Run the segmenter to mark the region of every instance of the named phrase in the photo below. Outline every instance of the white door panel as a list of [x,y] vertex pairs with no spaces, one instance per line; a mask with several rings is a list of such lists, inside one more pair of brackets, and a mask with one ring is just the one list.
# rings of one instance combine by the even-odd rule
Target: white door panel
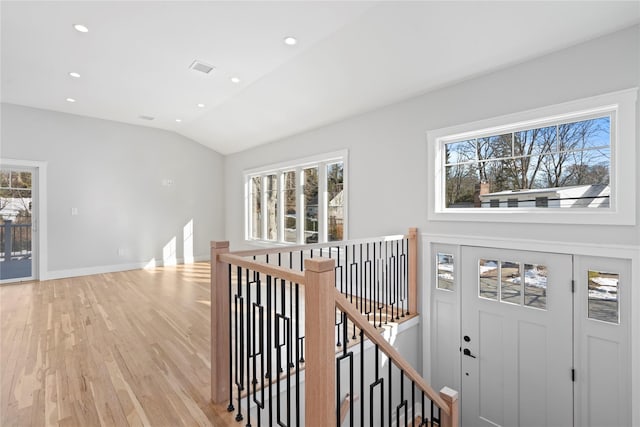
[[462,384],[461,397],[463,426],[569,426],[573,424],[573,384],[571,375],[573,366],[572,316],[573,306],[571,289],[572,269],[572,256],[566,255],[472,247],[463,247],[461,253],[462,372]]
[[598,257],[578,256],[576,260],[575,272],[576,282],[576,345],[575,349],[577,373],[576,386],[578,391],[576,397],[576,425],[594,427],[602,426],[613,427],[631,426],[631,384],[630,377],[631,367],[629,334],[631,319],[631,262],[627,260]]

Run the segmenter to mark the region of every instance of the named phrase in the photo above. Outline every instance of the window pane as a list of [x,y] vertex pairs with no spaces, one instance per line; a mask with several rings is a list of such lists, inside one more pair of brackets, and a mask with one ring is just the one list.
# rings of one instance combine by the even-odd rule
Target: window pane
[[476,186],[478,183],[477,169],[475,165],[457,165],[446,167],[446,207],[451,208],[469,208],[474,207],[475,201],[474,197],[476,190]]
[[500,272],[501,278],[501,301],[521,305],[521,293],[522,282],[520,274],[520,263],[506,262],[502,261]]
[[498,299],[497,292],[498,270],[498,261],[481,259],[479,261],[479,297],[496,300]]
[[594,319],[612,323],[619,323],[618,293],[619,279],[619,274],[594,271],[588,270],[588,317]]
[[499,158],[509,157],[513,156],[513,133],[507,133],[507,134],[484,137],[477,140],[478,160],[496,159]]
[[599,118],[562,124],[558,126],[559,148],[562,151],[588,149],[592,149],[598,147],[610,147],[610,118],[607,116]]
[[11,171],[10,176],[11,174],[11,188],[22,189],[31,188],[31,172],[23,172]]
[[277,203],[278,189],[278,184],[277,175],[273,174],[266,177],[266,191],[267,217],[267,234],[266,238],[269,240],[278,240],[278,218],[277,213],[278,207]]
[[3,171],[1,172],[0,173],[0,188],[10,188],[10,171]]
[[263,225],[262,216],[262,177],[253,177],[251,180],[251,238],[256,239],[263,239],[262,230],[262,223]]
[[454,276],[454,270],[453,255],[449,254],[441,253],[437,253],[437,288],[447,290],[453,290]]
[[546,309],[547,270],[547,267],[543,265],[531,264],[525,264],[524,267],[525,285],[524,292],[524,305],[542,309]]
[[318,243],[318,167],[304,169],[304,193],[305,209],[304,216],[305,220],[304,235],[304,243]]
[[296,224],[297,218],[296,189],[296,171],[288,171],[283,174],[284,183],[283,198],[285,211],[284,228],[285,226],[284,235],[284,240],[287,242],[297,242],[297,229]]
[[344,197],[343,184],[344,180],[343,171],[343,162],[327,165],[327,201],[328,241],[338,241],[343,239],[344,207]]
[[475,139],[473,140],[450,143],[446,144],[445,147],[446,164],[451,164],[462,163],[476,160],[476,143]]
[[531,129],[514,133],[514,156],[526,156],[537,155],[552,151],[555,151],[556,143],[556,126],[550,126],[550,127]]

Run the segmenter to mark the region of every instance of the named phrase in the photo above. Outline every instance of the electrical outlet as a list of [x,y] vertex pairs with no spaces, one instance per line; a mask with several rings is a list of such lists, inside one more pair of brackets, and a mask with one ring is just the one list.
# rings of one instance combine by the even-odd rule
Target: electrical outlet
[[76,207],[72,207],[71,210],[71,215],[74,216],[78,215],[78,208]]

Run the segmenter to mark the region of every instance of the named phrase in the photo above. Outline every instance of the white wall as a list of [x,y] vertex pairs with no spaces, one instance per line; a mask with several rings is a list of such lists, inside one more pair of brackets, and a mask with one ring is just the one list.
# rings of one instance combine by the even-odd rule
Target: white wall
[[226,203],[226,233],[234,248],[241,245],[243,237],[243,194],[242,171],[249,168],[347,148],[349,152],[349,238],[356,238],[399,233],[412,226],[418,226],[421,232],[442,234],[485,235],[507,238],[532,239],[636,245],[640,244],[640,228],[636,226],[523,225],[503,223],[485,224],[427,220],[427,186],[431,184],[431,166],[426,163],[427,154],[426,131],[541,107],[633,87],[640,86],[639,52],[640,26],[632,28],[448,87],[393,105],[311,131],[227,157],[225,163]]
[[[140,267],[153,259],[162,264],[163,248],[175,237],[178,262],[184,255],[183,227],[193,219],[193,256],[208,259],[209,241],[223,238],[223,211],[220,203],[223,193],[223,158],[218,153],[179,135],[161,130],[7,104],[2,104],[0,158],[47,161],[48,255],[48,278]],[[174,185],[163,186],[163,179],[173,179]],[[71,216],[71,207],[78,208],[78,216]],[[120,256],[119,249],[125,250]]]

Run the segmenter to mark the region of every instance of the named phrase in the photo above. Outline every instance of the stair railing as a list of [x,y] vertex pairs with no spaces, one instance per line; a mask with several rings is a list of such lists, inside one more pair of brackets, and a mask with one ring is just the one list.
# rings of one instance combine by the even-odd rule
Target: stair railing
[[[445,387],[438,395],[399,353],[379,333],[383,309],[386,323],[417,312],[417,230],[412,228],[407,236],[347,242],[229,253],[229,242],[211,242],[211,380],[212,400],[216,403],[228,403],[228,411],[236,411],[237,422],[246,417],[246,425],[295,425],[326,426],[333,418],[338,426],[347,415],[352,426],[358,402],[360,421],[378,425],[426,425],[457,426],[458,412],[457,393]],[[365,337],[375,346],[375,378],[369,389],[369,398],[364,392],[364,376],[360,375],[360,395],[354,394],[353,365],[349,382],[350,395],[341,403],[341,363],[353,357],[354,351],[346,343],[357,336],[359,340],[361,372],[364,372]],[[375,251],[385,252],[385,259],[364,256]],[[386,376],[380,373],[382,358],[388,359]],[[393,372],[399,373],[400,387],[391,383]],[[374,393],[377,389],[381,398],[374,414]],[[379,286],[380,293],[365,290],[365,284]],[[394,389],[399,395],[399,405],[391,401]],[[385,381],[387,381],[388,399],[384,399]]]

